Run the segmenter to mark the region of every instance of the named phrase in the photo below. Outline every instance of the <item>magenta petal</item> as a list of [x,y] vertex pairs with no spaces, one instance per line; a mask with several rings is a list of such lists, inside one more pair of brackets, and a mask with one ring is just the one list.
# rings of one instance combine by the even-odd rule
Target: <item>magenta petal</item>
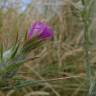
[[43,32],[38,36],[42,39],[52,38],[53,36],[53,31],[49,28],[46,27]]
[[32,37],[36,37],[40,39],[46,39],[54,37],[53,36],[53,31],[49,26],[44,23],[40,22],[36,22],[32,25],[31,26],[30,30],[29,28],[28,37],[30,39],[32,39]]

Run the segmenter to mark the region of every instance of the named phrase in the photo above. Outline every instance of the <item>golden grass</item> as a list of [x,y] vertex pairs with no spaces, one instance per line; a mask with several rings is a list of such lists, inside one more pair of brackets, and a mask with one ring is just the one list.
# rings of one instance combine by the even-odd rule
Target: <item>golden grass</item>
[[[31,23],[37,20],[40,20],[46,22],[53,27],[54,31],[54,39],[43,46],[43,48],[36,50],[28,55],[31,56],[35,56],[39,54],[40,58],[35,60],[31,62],[26,63],[20,70],[21,74],[18,74],[25,78],[29,80],[35,79],[38,80],[42,80],[58,78],[67,78],[68,76],[68,79],[54,81],[50,82],[46,82],[43,84],[38,84],[34,85],[24,88],[20,91],[11,90],[7,92],[4,92],[0,91],[0,96],[85,96],[86,92],[88,91],[86,85],[86,79],[85,75],[84,76],[83,78],[71,78],[71,76],[80,76],[85,73],[84,66],[84,51],[82,47],[83,43],[83,39],[82,23],[80,17],[77,17],[73,14],[77,11],[73,8],[72,10],[72,5],[70,1],[68,0],[62,0],[63,3],[64,1],[64,5],[60,6],[59,10],[56,14],[55,12],[51,10],[51,7],[47,9],[45,14],[41,15],[36,11],[34,11],[33,5],[29,4],[24,12],[25,13],[18,13],[18,11],[12,6],[8,8],[5,12],[1,10],[0,11],[0,41],[4,43],[5,50],[11,47],[14,42],[16,37],[16,32],[20,33],[19,34],[19,40],[23,40],[21,39],[24,35],[26,31],[27,32],[29,27]],[[95,62],[95,56],[93,56],[92,62]],[[28,73],[32,73],[30,74],[23,74],[23,72]],[[50,16],[53,15],[53,17],[49,19],[49,15]],[[94,55],[95,55],[95,51],[93,51]],[[47,16],[43,16],[46,15],[47,13]]]

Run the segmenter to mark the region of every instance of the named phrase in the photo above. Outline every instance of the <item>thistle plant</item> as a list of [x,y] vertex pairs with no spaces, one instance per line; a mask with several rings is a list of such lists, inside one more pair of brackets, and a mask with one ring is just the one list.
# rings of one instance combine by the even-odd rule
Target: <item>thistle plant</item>
[[37,48],[40,48],[38,47],[45,43],[46,40],[52,39],[53,35],[53,31],[51,27],[50,27],[46,24],[42,22],[38,21],[40,22],[37,22],[33,23],[29,29],[29,30],[26,35],[25,37],[27,38],[25,39],[23,44],[19,44],[21,43],[17,40],[13,46],[8,50],[4,52],[3,49],[3,44],[1,44],[0,51],[0,89],[4,89],[14,87],[12,85],[11,87],[8,85],[10,85],[8,81],[12,80],[13,76],[14,78],[15,76],[18,71],[20,67],[21,66],[26,62],[30,60],[33,60],[34,58],[35,57],[29,58],[27,58],[27,55],[33,50]]

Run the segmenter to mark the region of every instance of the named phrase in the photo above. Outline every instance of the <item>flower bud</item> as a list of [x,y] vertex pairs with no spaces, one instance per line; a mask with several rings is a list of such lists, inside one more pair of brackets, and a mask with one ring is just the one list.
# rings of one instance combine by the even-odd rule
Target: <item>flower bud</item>
[[46,39],[51,39],[53,36],[53,32],[52,28],[45,24],[46,23],[40,22],[34,22],[36,23],[32,24],[28,32],[28,39],[32,39],[34,37],[41,39],[41,40]]

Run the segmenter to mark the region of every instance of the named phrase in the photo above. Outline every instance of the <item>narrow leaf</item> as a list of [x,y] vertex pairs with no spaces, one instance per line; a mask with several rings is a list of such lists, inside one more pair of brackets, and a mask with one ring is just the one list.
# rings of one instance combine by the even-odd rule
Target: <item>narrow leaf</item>
[[1,42],[0,47],[0,61],[4,60],[3,59],[3,44]]
[[12,51],[11,58],[11,59],[15,57],[17,52],[18,52],[19,47],[19,43],[17,43],[13,49]]

